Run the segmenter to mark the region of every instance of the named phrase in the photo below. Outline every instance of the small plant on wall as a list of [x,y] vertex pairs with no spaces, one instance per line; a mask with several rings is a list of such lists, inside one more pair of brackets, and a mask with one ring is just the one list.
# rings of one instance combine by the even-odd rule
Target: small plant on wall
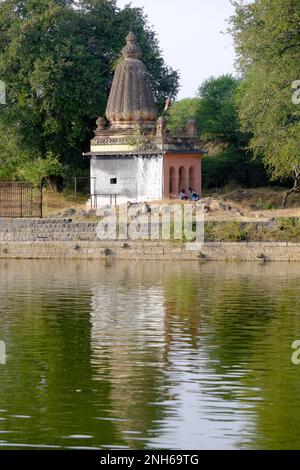
[[141,131],[134,131],[126,137],[126,144],[134,148],[134,150],[138,151],[145,150],[151,150],[154,148],[154,144],[152,140],[153,137],[145,134]]

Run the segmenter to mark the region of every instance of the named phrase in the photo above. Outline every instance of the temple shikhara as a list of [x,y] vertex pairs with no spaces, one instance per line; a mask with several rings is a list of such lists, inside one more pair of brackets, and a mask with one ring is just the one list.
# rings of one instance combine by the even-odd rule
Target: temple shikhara
[[103,204],[152,201],[167,198],[177,198],[182,188],[188,193],[189,187],[201,195],[201,158],[204,153],[197,138],[197,132],[195,120],[190,118],[186,125],[186,129],[178,135],[172,136],[167,134],[165,117],[158,117],[157,109],[152,90],[149,74],[142,58],[142,52],[138,45],[134,33],[130,32],[126,38],[126,45],[122,51],[122,59],[116,69],[106,109],[106,118],[100,117],[97,121],[97,127],[88,155],[91,160],[91,194],[94,205],[98,206]]

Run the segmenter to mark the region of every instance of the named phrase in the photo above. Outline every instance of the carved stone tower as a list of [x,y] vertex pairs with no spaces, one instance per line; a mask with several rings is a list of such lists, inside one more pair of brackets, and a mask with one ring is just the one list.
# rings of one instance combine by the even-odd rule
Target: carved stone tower
[[164,197],[175,196],[184,188],[188,186],[188,178],[194,189],[200,192],[201,157],[203,153],[199,146],[196,136],[197,131],[194,122],[190,120],[185,136],[171,138],[167,135],[165,119],[161,116],[158,120],[157,109],[151,87],[151,80],[145,64],[142,60],[142,53],[134,33],[130,32],[126,38],[126,45],[122,50],[122,55],[115,71],[106,109],[106,117],[97,118],[97,127],[94,137],[91,142],[91,151],[87,154],[91,159],[91,193],[94,206],[110,203],[125,203],[129,201],[141,201],[158,200]]
[[157,110],[152,91],[148,72],[145,65],[141,60],[142,56],[142,52],[136,43],[136,36],[131,31],[126,38],[127,45],[122,50],[123,59],[117,66],[106,109],[106,115],[110,124],[113,129],[123,130],[134,129],[140,126],[143,129],[154,129],[157,116]]

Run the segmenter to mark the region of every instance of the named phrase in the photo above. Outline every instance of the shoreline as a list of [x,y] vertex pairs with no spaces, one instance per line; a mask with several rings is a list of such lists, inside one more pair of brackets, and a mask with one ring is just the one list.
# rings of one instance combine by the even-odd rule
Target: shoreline
[[153,242],[87,241],[5,241],[0,243],[0,259],[67,259],[100,260],[143,260],[196,261],[200,262],[219,261],[237,261],[244,262],[248,261],[263,262],[279,261],[300,262],[300,243],[282,242],[207,242],[201,247],[195,244],[170,242]]
[[[273,234],[272,230],[277,230],[276,235],[290,236],[295,228],[292,221],[287,231],[282,233],[279,227],[272,221],[267,224],[249,224],[249,230],[254,227],[254,232],[248,232],[249,240],[215,241],[207,241],[202,245],[180,241],[121,240],[113,241],[99,239],[97,235],[97,222],[80,222],[65,218],[55,219],[2,219],[0,221],[0,259],[82,259],[101,260],[105,259],[126,260],[144,260],[213,261],[255,261],[259,262],[274,261],[300,261],[300,241],[282,241],[262,240],[256,241],[250,235],[254,233],[258,236],[262,236],[266,233]],[[244,237],[245,224],[224,224],[215,223],[214,227],[206,223],[204,232],[209,235],[214,229],[230,236],[233,234],[239,238]]]

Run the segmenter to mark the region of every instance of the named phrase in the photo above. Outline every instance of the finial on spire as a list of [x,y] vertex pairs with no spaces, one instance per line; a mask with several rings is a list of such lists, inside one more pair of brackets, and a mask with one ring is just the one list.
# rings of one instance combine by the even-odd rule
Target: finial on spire
[[136,43],[137,41],[136,35],[131,31],[130,31],[126,37],[126,43],[128,44],[132,43]]
[[136,45],[137,40],[136,36],[131,30],[128,35],[126,37],[126,41],[127,45],[123,48],[122,53],[125,58],[134,59],[141,59],[142,57],[142,52],[140,48]]

